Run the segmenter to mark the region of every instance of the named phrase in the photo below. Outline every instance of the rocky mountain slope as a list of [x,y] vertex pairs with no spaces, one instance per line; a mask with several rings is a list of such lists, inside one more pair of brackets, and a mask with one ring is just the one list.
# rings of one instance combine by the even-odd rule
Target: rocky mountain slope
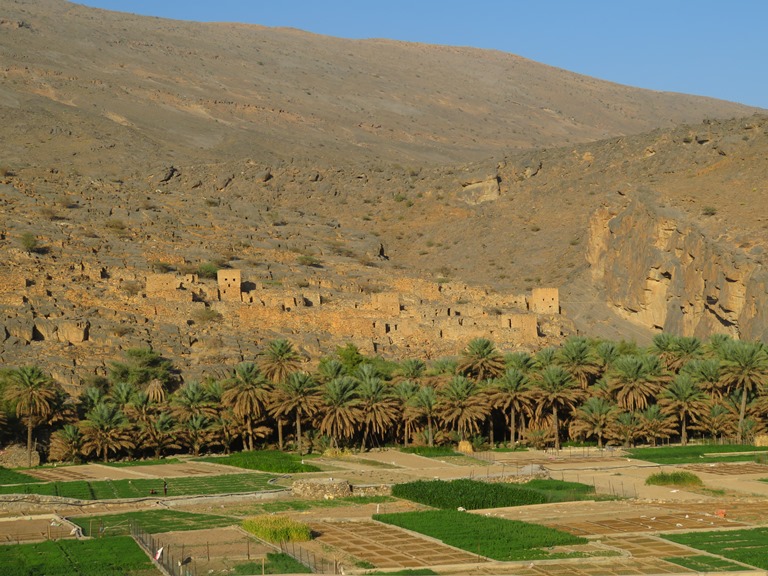
[[[763,221],[768,146],[766,118],[743,106],[700,98],[636,90],[578,76],[505,54],[381,41],[349,41],[250,26],[183,23],[109,13],[53,0],[3,2],[4,81],[0,87],[0,110],[5,130],[0,147],[0,364],[42,363],[69,386],[100,372],[126,348],[151,345],[178,363],[187,379],[222,374],[239,361],[252,358],[266,339],[288,336],[313,358],[351,340],[367,351],[400,356],[436,357],[456,353],[472,336],[487,335],[507,349],[541,347],[573,333],[646,341],[659,329],[702,335],[718,330],[748,338],[764,336]],[[544,288],[559,288],[559,305],[549,306]]]

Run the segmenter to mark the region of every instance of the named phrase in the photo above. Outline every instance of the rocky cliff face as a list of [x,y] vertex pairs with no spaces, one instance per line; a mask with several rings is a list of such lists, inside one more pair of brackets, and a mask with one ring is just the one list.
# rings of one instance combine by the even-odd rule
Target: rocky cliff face
[[592,278],[602,285],[608,302],[618,314],[644,327],[678,334],[705,337],[713,333],[726,333],[742,339],[762,339],[768,336],[768,329],[766,284],[768,277],[763,266],[763,247],[746,244],[737,245],[724,238],[710,238],[699,225],[678,212],[659,206],[650,198],[634,198],[623,203],[599,208],[591,219],[587,257],[592,269]]

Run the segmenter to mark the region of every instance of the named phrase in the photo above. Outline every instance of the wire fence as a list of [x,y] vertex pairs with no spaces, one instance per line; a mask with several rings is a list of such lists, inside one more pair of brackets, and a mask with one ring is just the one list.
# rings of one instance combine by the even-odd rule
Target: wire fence
[[315,553],[305,549],[294,542],[281,542],[279,545],[280,550],[285,554],[290,556],[308,568],[314,573],[325,574],[339,574],[339,566],[338,561],[331,561],[321,556],[319,558]]
[[283,542],[276,546],[255,541],[249,537],[226,537],[204,542],[193,543],[190,539],[182,544],[174,543],[149,533],[133,521],[130,528],[131,536],[155,561],[157,567],[167,576],[206,576],[211,573],[228,572],[234,565],[255,561],[254,574],[261,574],[264,568],[267,553],[282,552],[305,566],[315,573],[328,574],[340,574],[340,567],[337,561],[329,560],[292,542]]

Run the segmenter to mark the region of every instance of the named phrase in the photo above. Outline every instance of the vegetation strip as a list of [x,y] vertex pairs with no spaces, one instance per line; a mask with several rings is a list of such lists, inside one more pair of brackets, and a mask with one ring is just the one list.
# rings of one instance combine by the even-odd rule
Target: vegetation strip
[[456,509],[460,507],[468,510],[520,506],[551,502],[582,499],[587,495],[594,495],[593,487],[578,483],[553,480],[533,480],[525,484],[489,483],[466,479],[449,481],[436,480],[428,481],[418,481],[394,485],[392,489],[392,496],[406,499],[437,508],[446,509]]
[[68,540],[48,541],[31,544],[0,546],[0,565],[3,576],[28,576],[32,574],[44,574],[48,576],[66,576],[77,575],[100,576],[128,576],[142,574],[155,573],[151,561],[131,537],[121,536],[120,537],[86,540]]
[[[765,460],[768,456],[768,447],[756,447],[752,445],[736,445],[732,444],[720,445],[704,444],[700,445],[675,446],[652,448],[635,448],[628,451],[629,458],[642,460],[664,465],[737,462],[751,462]],[[724,454],[718,457],[717,454]]]
[[132,523],[138,524],[144,531],[154,534],[173,531],[197,530],[223,527],[238,524],[238,520],[224,516],[191,513],[175,510],[151,510],[104,515],[72,517],[68,520],[81,527],[84,536],[113,536],[130,535],[130,528]]
[[0,486],[0,494],[32,494],[64,497],[85,500],[100,500],[165,496],[182,496],[253,492],[275,489],[268,482],[274,475],[246,473],[229,475],[184,477],[168,479],[144,479],[55,482],[9,486]]
[[289,454],[273,450],[264,450],[262,451],[245,451],[228,455],[228,456],[200,458],[196,460],[212,463],[259,471],[285,474],[292,473],[315,472],[320,471],[319,467],[305,463],[305,459],[315,458],[311,456],[302,457],[296,454]]
[[414,512],[373,515],[375,520],[417,532],[440,540],[446,544],[485,557],[502,561],[549,559],[583,557],[580,553],[551,553],[544,549],[555,546],[583,544],[588,543],[587,539],[551,528],[533,524],[493,517],[488,517],[456,511],[442,510],[440,511]]
[[768,528],[755,528],[742,530],[703,532],[693,532],[677,534],[666,534],[660,535],[665,539],[713,554],[717,555],[761,569],[768,570]]

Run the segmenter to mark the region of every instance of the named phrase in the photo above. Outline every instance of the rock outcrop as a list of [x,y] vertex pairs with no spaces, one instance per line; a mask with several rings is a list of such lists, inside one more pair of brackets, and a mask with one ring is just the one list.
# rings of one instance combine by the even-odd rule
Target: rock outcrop
[[655,206],[651,200],[633,199],[622,206],[604,207],[596,211],[591,221],[587,258],[592,268],[592,279],[603,286],[607,300],[620,315],[642,326],[677,334],[705,337],[713,333],[725,333],[741,339],[762,339],[768,336],[768,320],[766,316],[766,284],[768,277],[762,266],[760,250],[745,251],[744,247],[734,246],[726,239],[708,237],[697,225],[672,210]]

